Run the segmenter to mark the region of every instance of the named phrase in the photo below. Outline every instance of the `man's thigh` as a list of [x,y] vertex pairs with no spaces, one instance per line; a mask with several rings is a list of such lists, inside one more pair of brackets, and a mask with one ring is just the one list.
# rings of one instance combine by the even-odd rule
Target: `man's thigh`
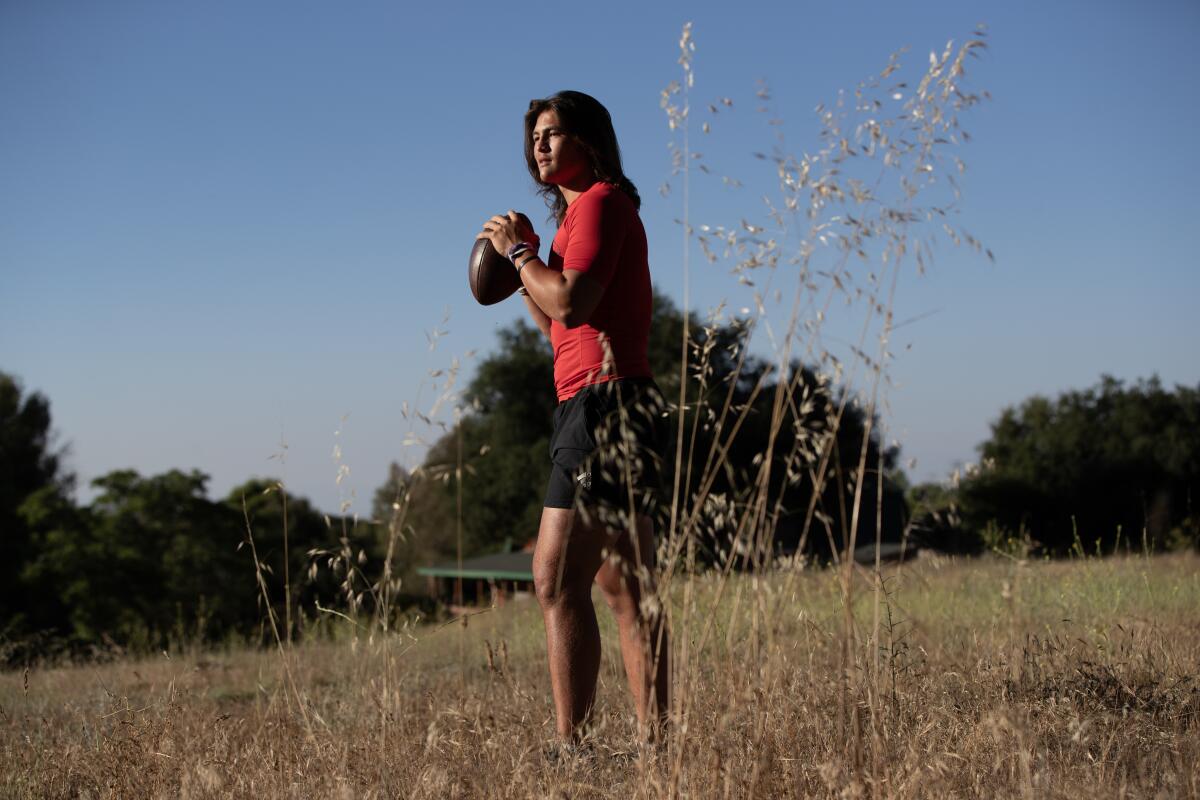
[[578,513],[571,509],[544,507],[533,557],[533,568],[535,583],[541,596],[554,596],[563,591],[587,592],[601,564],[606,543],[603,531],[583,523]]

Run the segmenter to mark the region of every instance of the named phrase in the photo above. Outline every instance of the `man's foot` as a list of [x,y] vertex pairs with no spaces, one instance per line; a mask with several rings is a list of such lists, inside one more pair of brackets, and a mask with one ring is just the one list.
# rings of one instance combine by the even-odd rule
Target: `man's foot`
[[556,741],[547,745],[543,750],[543,756],[546,763],[552,766],[557,766],[575,763],[582,761],[589,761],[595,757],[595,748],[589,741],[575,742]]
[[663,719],[650,723],[637,723],[637,734],[640,749],[647,752],[665,753],[667,749],[669,728],[667,720]]

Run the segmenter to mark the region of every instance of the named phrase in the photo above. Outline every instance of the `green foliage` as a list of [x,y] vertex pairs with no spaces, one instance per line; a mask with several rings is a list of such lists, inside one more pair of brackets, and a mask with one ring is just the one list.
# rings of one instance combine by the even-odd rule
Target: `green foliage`
[[204,496],[206,475],[174,471],[146,479],[131,470],[120,470],[93,481],[101,492],[90,507],[79,509],[59,495],[44,491],[30,498],[22,508],[38,536],[36,551],[21,570],[27,584],[38,589],[39,602],[27,609],[38,629],[52,629],[78,642],[97,642],[103,639],[144,647],[157,646],[169,638],[190,639],[228,630],[243,619],[247,591],[252,592],[244,559],[237,558],[237,520],[229,511],[209,502]]
[[[867,415],[857,403],[832,388],[813,371],[793,362],[781,380],[767,363],[748,356],[730,392],[731,409],[723,424],[727,430],[742,409],[747,411],[740,428],[729,444],[724,457],[713,462],[716,471],[706,503],[715,506],[706,517],[731,517],[720,509],[732,506],[742,511],[755,495],[761,461],[770,457],[772,464],[766,490],[766,510],[757,525],[776,550],[807,552],[823,560],[844,549],[852,529],[855,485],[866,432]],[[901,489],[892,481],[899,450],[882,447],[873,431],[867,440],[861,506],[856,538],[860,546],[876,541],[876,503],[882,471],[882,541],[899,541],[908,514]],[[716,437],[724,398],[734,377],[734,361],[726,356],[710,360],[712,395],[705,403],[714,410],[710,416],[703,405],[683,416],[688,437],[695,435],[697,444],[691,464],[682,464],[692,480],[683,482],[688,498],[699,497],[700,477]],[[726,550],[735,532],[715,524],[701,541],[717,561],[735,555]],[[729,337],[730,331],[720,331],[714,336]],[[774,403],[781,402],[781,411],[774,412]],[[772,438],[772,420],[779,426]],[[818,475],[824,458],[825,474]]]
[[907,490],[906,499],[912,516],[910,526],[912,537],[919,545],[947,553],[974,554],[997,547],[997,542],[988,538],[990,528],[982,532],[968,529],[963,523],[960,507],[959,492],[955,487],[939,483],[928,482],[915,485]]
[[167,632],[198,628],[201,634],[210,623],[216,630],[228,630],[244,611],[254,586],[247,579],[245,559],[238,557],[238,519],[232,511],[211,503],[206,496],[207,476],[194,470],[188,473],[175,470],[145,479],[132,470],[115,471],[92,482],[101,492],[90,508],[90,535],[86,538],[88,565],[70,585],[65,601],[72,609],[72,622],[76,634],[89,639],[108,632],[118,639],[136,641],[143,634],[149,645]]
[[[456,512],[453,496],[447,494],[446,484],[454,475],[443,470],[421,468],[411,475],[397,464],[391,463],[387,481],[376,490],[373,506],[372,520],[378,523],[378,547],[386,553],[390,545],[392,552],[391,570],[405,585],[414,586],[417,579],[416,567],[445,559],[455,552]],[[427,459],[428,464],[439,447],[434,446]],[[441,458],[448,457],[443,451]]]
[[[4,551],[4,558],[0,560],[0,635],[16,635],[38,625],[40,612],[35,601],[40,587],[24,574],[25,567],[38,550],[40,537],[44,535],[39,527],[59,518],[59,513],[73,485],[73,476],[60,471],[61,451],[53,449],[49,400],[39,393],[25,394],[16,378],[0,371],[0,543]],[[30,515],[38,518],[31,524]]]
[[[536,534],[550,468],[548,447],[555,402],[552,351],[543,334],[522,319],[498,332],[497,350],[481,361],[465,395],[473,410],[432,446],[421,469],[408,481],[408,526],[400,563],[410,578],[416,566],[453,557],[458,553],[459,479],[461,475],[462,509],[462,551],[468,555],[494,551],[510,542],[520,543]],[[676,392],[682,317],[669,298],[656,292],[649,353],[652,366],[664,391]],[[374,517],[383,521],[391,517],[390,507],[401,497],[393,475],[376,494]]]
[[[548,341],[538,330],[520,320],[514,325],[499,332],[497,351],[482,361],[466,392],[478,411],[464,419],[455,431],[448,435],[434,456],[449,467],[458,468],[459,436],[461,436],[464,502],[463,507],[464,547],[467,553],[490,550],[522,531],[535,531],[541,510],[542,497],[549,474],[548,453],[551,417],[555,406],[552,355]],[[455,492],[454,480],[444,483],[447,493]]]
[[[702,517],[722,516],[719,511],[748,502],[758,465],[768,455],[775,461],[768,488],[769,514],[778,507],[781,520],[775,542],[786,549],[801,546],[827,555],[843,541],[850,524],[846,494],[859,459],[866,419],[854,403],[846,402],[821,498],[812,503],[812,476],[789,456],[797,437],[818,435],[843,403],[810,371],[791,364],[782,387],[772,366],[747,355],[738,371],[746,331],[736,322],[706,325],[689,324],[688,408],[683,417],[690,463],[685,459],[681,481],[689,499],[700,491],[706,469],[712,476]],[[411,486],[409,518],[422,547],[408,549],[407,555],[430,561],[457,553],[458,475],[462,480],[462,547],[466,556],[495,550],[508,541],[519,543],[535,535],[549,472],[548,446],[554,407],[552,352],[540,332],[521,321],[500,331],[497,351],[483,360],[466,393],[474,409],[432,447]],[[683,315],[667,296],[655,292],[649,350],[652,369],[669,403],[678,401]],[[702,523],[703,549],[713,561],[726,557],[732,530]],[[885,527],[895,538],[903,526],[903,497],[890,482],[885,482]],[[725,426],[746,409],[744,420],[721,458],[713,448],[727,397],[732,402]],[[864,495],[873,509],[880,449],[874,436],[868,446],[868,474]],[[674,414],[664,484],[668,489],[674,485],[674,442],[680,415]],[[860,541],[874,541],[875,514],[863,514],[859,532]],[[799,541],[811,506],[821,536]],[[771,419],[778,388],[784,407],[772,442]],[[885,474],[893,471],[896,453],[888,448],[882,458]],[[377,502],[376,518],[384,518],[388,509]],[[396,495],[385,483],[383,495]]]
[[299,634],[319,604],[328,607],[337,603],[343,591],[336,571],[310,571],[312,549],[345,546],[355,554],[374,540],[369,531],[346,520],[327,520],[302,497],[285,497],[277,480],[254,479],[232,490],[226,499],[214,502],[206,497],[206,474],[173,470],[146,478],[131,470],[118,470],[93,481],[100,493],[89,507],[79,508],[47,489],[32,496],[22,508],[39,536],[35,554],[21,570],[27,585],[38,588],[39,603],[29,606],[31,628],[52,630],[78,644],[110,641],[137,649],[156,648],[172,643],[220,640],[232,634],[251,639],[272,636],[263,626],[266,612],[250,548],[245,546],[248,530],[253,535],[263,577],[281,636],[286,634],[285,580],[290,591],[293,628]]
[[[51,448],[49,401],[37,393],[24,397],[17,380],[0,372],[0,518],[7,558],[0,562],[0,660],[23,659],[65,646],[77,650],[105,643],[144,649],[178,643],[218,640],[233,635],[246,639],[267,635],[261,625],[265,611],[252,556],[244,545],[249,531],[253,533],[267,595],[284,636],[289,616],[296,632],[314,615],[317,604],[331,606],[347,592],[361,592],[367,580],[360,572],[349,577],[345,566],[378,539],[371,529],[344,519],[327,520],[303,498],[285,497],[277,480],[255,479],[233,490],[223,502],[206,498],[207,475],[176,470],[145,478],[132,470],[116,470],[93,481],[98,494],[90,506],[78,507],[69,495],[73,478],[60,472],[60,453]],[[337,555],[335,569],[311,571],[310,552],[322,548]]]
[[67,588],[72,577],[88,565],[79,549],[88,532],[88,513],[78,508],[59,486],[45,486],[29,495],[20,507],[21,521],[28,531],[27,545],[19,560],[13,559],[8,566],[17,573],[15,585],[22,590],[20,601],[8,618],[7,635],[15,640],[44,632],[62,632],[68,619]]
[[[402,605],[419,605],[421,601],[415,593],[423,592],[424,587],[416,572],[418,566],[439,561],[446,557],[447,539],[424,535],[428,531],[453,531],[454,525],[453,508],[441,503],[442,488],[439,482],[430,479],[420,470],[414,475],[393,461],[389,466],[388,478],[374,493],[371,518],[376,527],[375,551],[381,554],[381,562],[391,559],[386,568],[393,580],[399,580],[392,597]],[[414,508],[418,509],[424,524],[418,532],[412,524]]]
[[252,535],[273,611],[282,637],[287,635],[286,623],[291,620],[293,633],[302,633],[305,621],[317,615],[316,606],[331,607],[343,596],[344,570],[311,570],[313,550],[340,552],[344,549],[353,554],[373,546],[376,539],[366,526],[344,518],[326,519],[306,498],[285,493],[282,482],[271,478],[254,478],[232,489],[220,505],[235,517],[241,580],[252,593],[253,612],[245,604],[240,628],[257,623],[262,617],[261,605],[264,601],[254,579],[254,567],[249,547],[244,544],[248,533]]
[[1180,385],[1168,393],[1155,377],[1129,386],[1106,375],[1095,388],[1061,394],[1056,400],[1033,396],[1018,408],[1007,408],[993,425],[991,438],[980,446],[983,468],[962,486],[963,517],[972,529],[983,532],[989,525],[1010,535],[1025,532],[1051,552],[1065,554],[1072,549],[1159,548],[1169,543],[1196,546],[1198,524],[1194,503],[1200,495],[1200,390]]

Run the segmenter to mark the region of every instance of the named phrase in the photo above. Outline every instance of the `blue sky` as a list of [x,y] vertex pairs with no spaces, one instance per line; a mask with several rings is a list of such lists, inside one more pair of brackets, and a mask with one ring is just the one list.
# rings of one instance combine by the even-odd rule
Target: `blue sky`
[[[51,399],[54,422],[82,484],[117,467],[151,474],[175,467],[207,472],[215,496],[254,475],[274,474],[330,512],[343,502],[364,515],[390,460],[419,464],[423,449],[406,445],[402,402],[427,409],[444,379],[427,374],[462,357],[463,378],[520,306],[478,307],[465,288],[465,257],[483,218],[513,206],[545,219],[520,157],[520,119],[528,100],[566,87],[588,91],[611,108],[629,173],[642,190],[654,278],[675,299],[682,299],[680,191],[658,195],[671,170],[660,90],[679,75],[677,41],[685,20],[695,26],[695,103],[728,95],[735,107],[716,118],[706,163],[745,182],[740,191],[695,176],[692,221],[726,223],[759,213],[758,189],[771,179],[751,153],[771,149],[774,133],[754,111],[757,80],[765,79],[795,152],[819,148],[813,107],[881,69],[890,53],[906,45],[910,77],[934,50],[986,23],[990,50],[968,66],[970,86],[994,97],[969,115],[962,224],[995,251],[996,264],[945,244],[927,276],[908,275],[896,300],[898,318],[922,317],[900,330],[888,424],[918,480],[937,478],[970,459],[1000,410],[1028,396],[1093,385],[1104,372],[1129,380],[1157,373],[1167,384],[1200,382],[1197,261],[1192,226],[1197,216],[1200,5],[1153,0],[1143,3],[611,3],[602,15],[586,5],[243,3],[7,3],[0,15],[0,367]],[[727,269],[692,260],[692,305],[746,301]],[[334,446],[350,471],[338,485]],[[431,353],[426,331],[446,330]]]

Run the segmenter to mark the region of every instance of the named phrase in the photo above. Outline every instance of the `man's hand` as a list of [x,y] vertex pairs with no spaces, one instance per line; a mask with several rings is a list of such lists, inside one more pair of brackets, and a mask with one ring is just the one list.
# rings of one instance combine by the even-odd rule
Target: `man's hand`
[[502,255],[507,255],[509,249],[518,242],[525,241],[532,245],[536,251],[539,246],[540,242],[528,219],[510,209],[506,215],[495,215],[483,224],[483,229],[477,238],[489,238],[496,251]]

